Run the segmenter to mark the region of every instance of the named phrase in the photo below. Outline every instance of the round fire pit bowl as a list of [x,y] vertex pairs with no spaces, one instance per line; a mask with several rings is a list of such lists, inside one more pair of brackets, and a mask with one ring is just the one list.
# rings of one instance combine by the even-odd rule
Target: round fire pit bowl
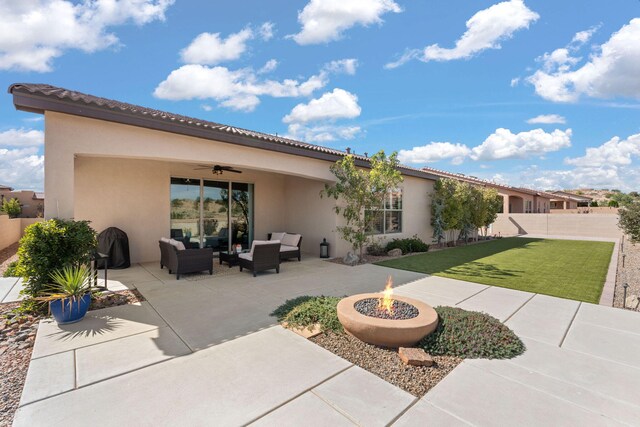
[[410,347],[415,345],[423,338],[435,330],[438,323],[438,316],[435,310],[427,304],[420,301],[402,296],[394,295],[391,299],[413,305],[418,311],[418,316],[406,319],[387,319],[365,315],[356,310],[355,305],[358,301],[374,298],[378,299],[384,296],[380,293],[366,293],[344,298],[337,304],[337,313],[340,321],[347,333],[367,343],[379,346],[396,348],[397,347]]

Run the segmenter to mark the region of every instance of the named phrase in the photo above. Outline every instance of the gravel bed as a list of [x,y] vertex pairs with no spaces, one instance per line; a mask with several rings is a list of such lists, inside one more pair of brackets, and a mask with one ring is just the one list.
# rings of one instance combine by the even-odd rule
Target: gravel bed
[[[624,291],[623,286],[626,282],[629,286],[627,289],[627,298],[633,295],[640,296],[640,243],[633,245],[625,237],[624,245],[625,265],[623,268],[623,252],[620,252],[618,258],[618,267],[616,279],[616,284],[614,296],[614,307],[622,308]],[[634,309],[640,311],[640,307]],[[633,309],[628,306],[627,309]]]
[[145,301],[145,299],[139,291],[135,290],[127,290],[103,293],[98,297],[92,299],[91,303],[90,310],[95,310],[128,304],[131,304]]
[[0,375],[2,379],[0,383],[0,426],[11,426],[14,414],[18,406],[27,372],[38,325],[39,318],[34,316],[14,316],[12,312],[20,303],[6,303],[0,305]]
[[318,345],[379,377],[417,397],[423,396],[459,364],[463,362],[461,358],[446,356],[433,356],[435,364],[430,367],[404,365],[398,355],[396,349],[391,349],[374,346],[363,342],[349,335],[326,332],[310,339]]
[[354,305],[354,308],[361,314],[371,317],[392,320],[404,320],[417,317],[419,313],[418,309],[414,306],[405,302],[397,300],[393,300],[391,313],[385,310],[379,308],[379,298],[368,298],[357,301]]
[[9,264],[18,259],[17,252],[19,243],[17,242],[0,251],[0,277],[2,277],[7,268],[8,268]]

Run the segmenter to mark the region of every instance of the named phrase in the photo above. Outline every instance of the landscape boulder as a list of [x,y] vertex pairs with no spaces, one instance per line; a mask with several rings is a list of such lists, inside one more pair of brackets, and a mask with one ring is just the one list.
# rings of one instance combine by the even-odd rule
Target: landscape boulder
[[348,252],[346,256],[343,259],[344,264],[354,266],[352,265],[356,265],[359,261],[359,256],[353,252]]
[[403,254],[402,250],[400,248],[396,248],[388,251],[387,254],[389,256],[395,257],[402,256]]

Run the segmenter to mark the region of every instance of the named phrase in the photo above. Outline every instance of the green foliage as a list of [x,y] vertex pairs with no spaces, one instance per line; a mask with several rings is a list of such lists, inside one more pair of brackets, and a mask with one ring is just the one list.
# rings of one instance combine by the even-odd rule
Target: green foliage
[[35,223],[27,227],[21,240],[18,252],[19,259],[16,272],[25,279],[25,288],[22,293],[32,297],[38,297],[49,282],[51,274],[57,269],[67,266],[89,265],[91,253],[97,248],[96,232],[90,226],[88,221],[80,221],[57,219],[53,219]]
[[387,243],[385,250],[387,252],[393,249],[398,248],[402,250],[403,254],[407,254],[415,252],[427,252],[430,246],[424,242],[415,234],[412,238],[394,239]]
[[17,267],[18,261],[12,261],[7,267],[3,275],[3,277],[16,277],[18,276]]
[[383,246],[380,240],[379,240],[370,243],[367,247],[367,254],[374,256],[381,256],[385,255],[387,251],[386,252],[385,246]]
[[590,207],[597,207],[599,206],[597,201],[595,200],[594,200],[590,202]]
[[619,221],[618,225],[623,232],[628,235],[632,242],[635,243],[640,242],[640,201],[637,201],[619,210]]
[[439,322],[435,331],[423,339],[419,345],[432,355],[446,355],[467,358],[507,359],[515,357],[525,352],[525,347],[521,340],[506,326],[496,319],[484,313],[468,311],[459,308],[439,306],[435,308],[439,318]]
[[383,151],[380,151],[370,158],[370,169],[356,167],[354,155],[348,155],[329,167],[337,182],[333,185],[325,185],[325,189],[321,193],[321,197],[328,196],[340,201],[335,208],[336,214],[341,214],[345,220],[346,224],[336,228],[342,238],[352,244],[352,248],[358,251],[362,258],[364,246],[372,237],[367,231],[376,219],[376,215],[367,215],[365,211],[379,208],[383,205],[385,196],[399,185],[403,180],[398,168],[397,152],[392,153],[388,158]]
[[618,190],[612,190],[613,192],[606,195],[607,198],[611,201],[615,201],[618,205],[622,207],[630,205],[636,202],[640,202],[640,199],[632,194],[639,194],[636,192],[631,192],[628,194],[623,193]]
[[41,296],[37,297],[36,300],[43,301],[51,301],[59,299],[74,298],[78,298],[83,296],[87,293],[91,292],[92,288],[90,280],[90,271],[85,265],[73,266],[69,265],[52,272],[51,277],[53,284],[47,287]]
[[619,203],[617,201],[613,200],[609,200],[608,205],[610,207],[617,208],[619,207]]
[[319,324],[322,331],[326,331],[343,332],[343,328],[337,316],[337,304],[342,298],[337,297],[317,296],[302,296],[287,301],[272,312],[271,315],[276,316],[279,322],[286,322],[290,326],[296,328],[306,328],[311,329],[315,324]]
[[8,199],[4,199],[1,207],[0,212],[7,214],[11,218],[15,218],[19,216],[22,210],[21,206],[19,202],[16,198]]
[[488,226],[495,222],[498,213],[502,205],[502,200],[495,189],[475,186],[458,180],[443,177],[436,182],[432,196],[431,215],[431,224],[434,230],[434,239],[440,244],[448,232],[451,234],[460,229],[460,237],[465,240],[479,230],[484,228],[486,234]]

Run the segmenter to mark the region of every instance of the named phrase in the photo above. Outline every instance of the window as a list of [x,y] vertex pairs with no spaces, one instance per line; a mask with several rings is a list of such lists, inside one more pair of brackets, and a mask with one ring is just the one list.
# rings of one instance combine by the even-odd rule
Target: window
[[383,205],[380,209],[368,210],[365,213],[366,218],[371,220],[368,233],[373,234],[389,234],[402,232],[402,190],[398,189],[390,192],[385,198]]
[[533,203],[531,200],[527,200],[526,202],[525,209],[525,213],[532,213],[533,211]]

